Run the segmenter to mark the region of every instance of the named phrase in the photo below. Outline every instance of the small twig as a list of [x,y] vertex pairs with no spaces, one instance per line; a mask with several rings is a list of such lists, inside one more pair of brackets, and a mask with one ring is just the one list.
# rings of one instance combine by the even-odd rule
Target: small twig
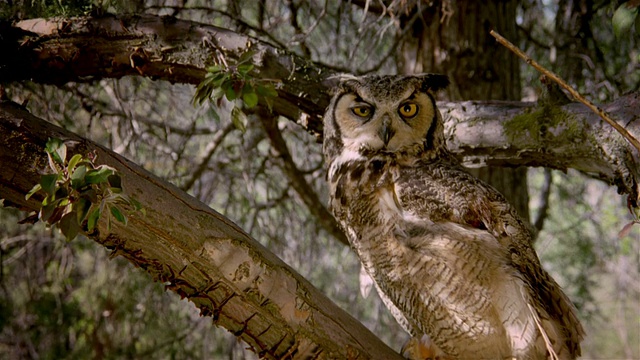
[[490,33],[497,41],[520,57],[527,63],[557,83],[566,90],[577,100],[585,105],[601,117],[606,122],[612,126],[624,137],[640,152],[640,142],[635,138],[623,127],[615,121],[603,110],[585,98],[558,76],[554,73],[548,70],[532,59],[510,42],[495,31],[491,30]]

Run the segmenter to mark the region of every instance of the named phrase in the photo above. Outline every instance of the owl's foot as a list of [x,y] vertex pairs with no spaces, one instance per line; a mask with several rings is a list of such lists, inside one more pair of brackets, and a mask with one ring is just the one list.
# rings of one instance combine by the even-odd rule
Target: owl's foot
[[404,345],[401,350],[402,356],[409,360],[454,360],[445,354],[433,343],[428,335],[423,335],[420,337],[411,337]]

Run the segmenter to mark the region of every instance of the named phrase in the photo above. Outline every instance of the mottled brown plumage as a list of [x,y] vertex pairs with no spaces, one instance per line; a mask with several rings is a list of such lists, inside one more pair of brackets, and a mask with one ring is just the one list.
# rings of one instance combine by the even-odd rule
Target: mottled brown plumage
[[573,359],[580,355],[580,342],[584,334],[571,303],[554,280],[543,270],[532,246],[532,233],[515,211],[496,190],[465,172],[446,148],[441,117],[437,109],[433,93],[449,83],[443,75],[427,74],[416,76],[342,76],[324,118],[324,150],[330,188],[330,208],[344,229],[387,307],[405,330],[417,338],[426,333],[435,346],[427,352],[445,359]]

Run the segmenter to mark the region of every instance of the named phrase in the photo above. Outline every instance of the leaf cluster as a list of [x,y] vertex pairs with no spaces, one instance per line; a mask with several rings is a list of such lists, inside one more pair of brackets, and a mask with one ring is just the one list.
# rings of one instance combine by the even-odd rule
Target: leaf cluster
[[51,225],[56,225],[68,240],[73,240],[80,231],[92,232],[102,215],[106,213],[108,230],[110,229],[112,218],[123,224],[127,224],[127,218],[122,206],[145,213],[139,202],[123,194],[122,179],[115,169],[106,165],[98,165],[94,163],[96,156],[92,153],[87,156],[75,154],[67,162],[67,147],[60,139],[50,138],[47,142],[45,149],[47,153],[50,173],[42,175],[39,183],[32,188],[25,197],[28,199],[36,193],[44,193],[44,198],[38,214],[39,219]]
[[[255,52],[248,50],[242,54],[236,64],[229,65],[225,62],[221,65],[215,65],[207,68],[207,73],[204,79],[197,87],[193,100],[193,104],[202,105],[207,99],[219,108],[222,104],[222,100],[225,98],[234,104],[231,114],[231,119],[235,126],[244,133],[246,129],[246,117],[240,108],[240,100],[247,109],[257,106],[261,98],[271,110],[273,98],[279,96],[272,81],[255,77],[252,71],[255,67],[252,60]],[[217,114],[213,115],[218,118]]]
[[636,33],[640,33],[640,17],[638,17],[638,6],[632,6],[630,2],[621,5],[617,8],[612,17],[612,24],[615,36],[619,38],[623,37],[626,33],[629,33],[634,25],[635,23],[635,29]]

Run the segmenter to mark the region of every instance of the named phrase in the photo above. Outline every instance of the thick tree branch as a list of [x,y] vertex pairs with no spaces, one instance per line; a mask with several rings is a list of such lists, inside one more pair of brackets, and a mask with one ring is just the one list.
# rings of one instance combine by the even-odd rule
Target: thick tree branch
[[[438,105],[445,120],[446,135],[449,148],[459,157],[465,166],[476,167],[488,165],[495,166],[540,166],[563,170],[573,168],[618,187],[620,193],[629,194],[631,204],[637,204],[640,174],[638,166],[638,153],[615,129],[604,122],[586,106],[576,103],[559,106],[538,106],[532,103],[498,101],[439,103]],[[640,93],[632,93],[602,107],[611,114],[633,134],[640,134]]]
[[249,50],[254,51],[255,77],[280,81],[279,96],[274,100],[273,108],[276,113],[298,121],[311,133],[321,134],[320,117],[329,100],[325,87],[318,84],[334,72],[318,66],[294,54],[251,37],[218,27],[167,17],[149,15],[117,17],[109,15],[97,18],[88,17],[69,19],[33,19],[21,21],[10,27],[5,24],[0,24],[7,56],[0,60],[0,82],[27,80],[43,83],[60,84],[72,81],[87,82],[102,78],[118,78],[130,75],[147,77],[181,83],[198,84],[204,78],[206,66],[213,65],[216,58],[235,59]]
[[4,199],[4,205],[34,211],[38,209],[38,199],[25,200],[25,195],[40,179],[40,171],[46,167],[47,160],[44,145],[49,137],[59,138],[67,142],[72,153],[96,152],[98,163],[111,165],[120,172],[127,195],[135,197],[145,207],[146,215],[137,213],[130,215],[127,226],[117,224],[108,233],[104,219],[89,237],[150,273],[156,281],[164,282],[166,287],[189,299],[206,315],[212,317],[215,324],[224,327],[242,339],[261,356],[267,358],[348,358],[353,359],[376,358],[394,359],[400,356],[385,345],[356,320],[335,305],[302,277],[230,221],[174,186],[159,179],[124,158],[92,142],[33,116],[14,103],[0,103],[0,163],[4,164],[0,176],[0,199]]
[[[49,20],[38,19],[23,21],[3,30],[3,41],[7,46],[6,57],[0,62],[0,82],[31,79],[42,83],[62,83],[70,81],[90,81],[104,77],[143,76],[177,82],[196,84],[203,78],[206,66],[211,64],[216,57],[235,58],[250,48],[255,50],[254,61],[256,65],[254,77],[281,81],[273,107],[273,112],[296,121],[311,133],[320,136],[322,127],[321,117],[329,99],[327,77],[332,74],[330,70],[268,44],[226,29],[165,17],[144,15],[140,17],[114,17]],[[439,103],[449,132],[448,144],[465,165],[542,166],[559,169],[574,168],[618,186],[621,192],[630,194],[632,203],[638,200],[638,183],[637,152],[618,134],[605,127],[600,118],[583,105],[574,103],[561,106],[554,106],[507,102],[463,102],[459,103]],[[635,138],[640,138],[640,94],[634,93],[622,97],[602,108]]]

